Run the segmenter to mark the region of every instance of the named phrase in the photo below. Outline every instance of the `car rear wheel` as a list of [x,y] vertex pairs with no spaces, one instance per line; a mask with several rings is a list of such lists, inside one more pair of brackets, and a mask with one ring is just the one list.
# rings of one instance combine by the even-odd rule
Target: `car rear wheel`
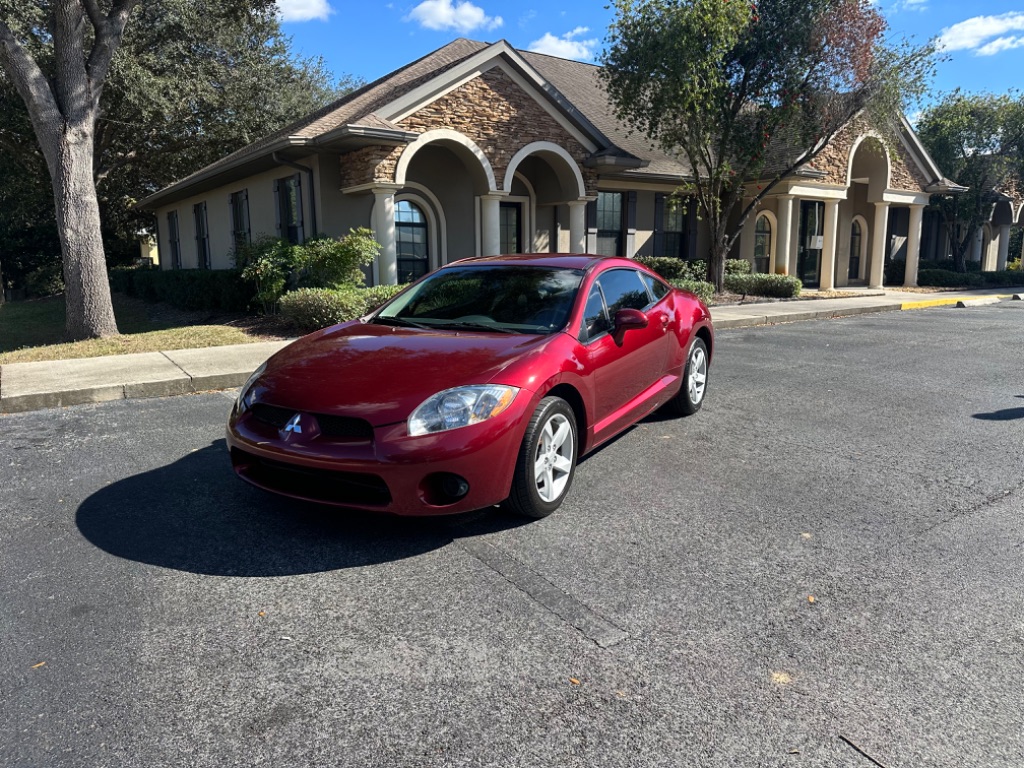
[[695,338],[690,347],[684,368],[681,387],[678,393],[669,403],[671,410],[677,414],[685,416],[694,414],[701,408],[706,394],[707,386],[709,362],[706,344],[701,338]]
[[575,415],[568,403],[560,398],[552,396],[543,399],[529,422],[518,456],[511,492],[503,507],[514,513],[532,518],[541,518],[550,514],[560,506],[568,492],[575,472],[578,444]]

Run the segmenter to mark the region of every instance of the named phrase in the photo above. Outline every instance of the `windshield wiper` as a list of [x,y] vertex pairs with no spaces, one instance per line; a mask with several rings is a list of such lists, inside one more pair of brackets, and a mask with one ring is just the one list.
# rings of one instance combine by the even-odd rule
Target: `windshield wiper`
[[375,323],[388,324],[403,327],[412,327],[427,330],[433,330],[432,326],[416,322],[402,317],[379,315],[373,319]]
[[472,321],[449,321],[440,326],[444,328],[465,328],[511,334],[516,334],[520,332],[500,326],[487,323]]

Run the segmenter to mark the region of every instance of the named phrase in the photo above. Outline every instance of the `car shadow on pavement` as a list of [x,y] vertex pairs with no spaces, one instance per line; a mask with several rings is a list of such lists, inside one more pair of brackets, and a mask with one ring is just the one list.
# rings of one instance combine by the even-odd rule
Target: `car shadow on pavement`
[[247,485],[233,474],[223,439],[183,457],[172,464],[118,481],[89,496],[78,508],[76,522],[81,533],[90,543],[117,557],[171,569],[207,575],[265,577],[323,572],[400,560],[442,548],[454,540],[513,528],[528,522],[494,510],[437,518],[401,518],[325,506],[277,497]]
[[[1020,419],[1024,419],[1024,407],[1018,407],[1016,408],[1009,408],[987,413],[978,413],[973,415],[974,419],[993,421],[1007,421]],[[1017,395],[1017,399],[1024,399],[1024,395]]]

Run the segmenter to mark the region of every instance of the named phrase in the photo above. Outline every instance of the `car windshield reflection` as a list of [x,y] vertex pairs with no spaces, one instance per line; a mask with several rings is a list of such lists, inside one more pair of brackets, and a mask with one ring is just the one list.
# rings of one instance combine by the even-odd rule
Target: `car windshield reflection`
[[372,322],[436,329],[475,330],[508,333],[550,334],[563,329],[567,323],[583,276],[583,270],[534,266],[489,265],[448,268],[439,271],[400,296],[376,315]]

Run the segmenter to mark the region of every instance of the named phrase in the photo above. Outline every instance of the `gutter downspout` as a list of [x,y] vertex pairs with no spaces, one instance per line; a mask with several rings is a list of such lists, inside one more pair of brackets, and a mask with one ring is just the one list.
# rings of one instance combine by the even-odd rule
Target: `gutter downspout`
[[314,178],[314,173],[312,168],[300,164],[286,159],[281,156],[279,152],[276,151],[272,153],[272,159],[279,164],[292,168],[308,175],[310,220],[311,226],[312,237],[316,237],[318,233],[317,224]]

